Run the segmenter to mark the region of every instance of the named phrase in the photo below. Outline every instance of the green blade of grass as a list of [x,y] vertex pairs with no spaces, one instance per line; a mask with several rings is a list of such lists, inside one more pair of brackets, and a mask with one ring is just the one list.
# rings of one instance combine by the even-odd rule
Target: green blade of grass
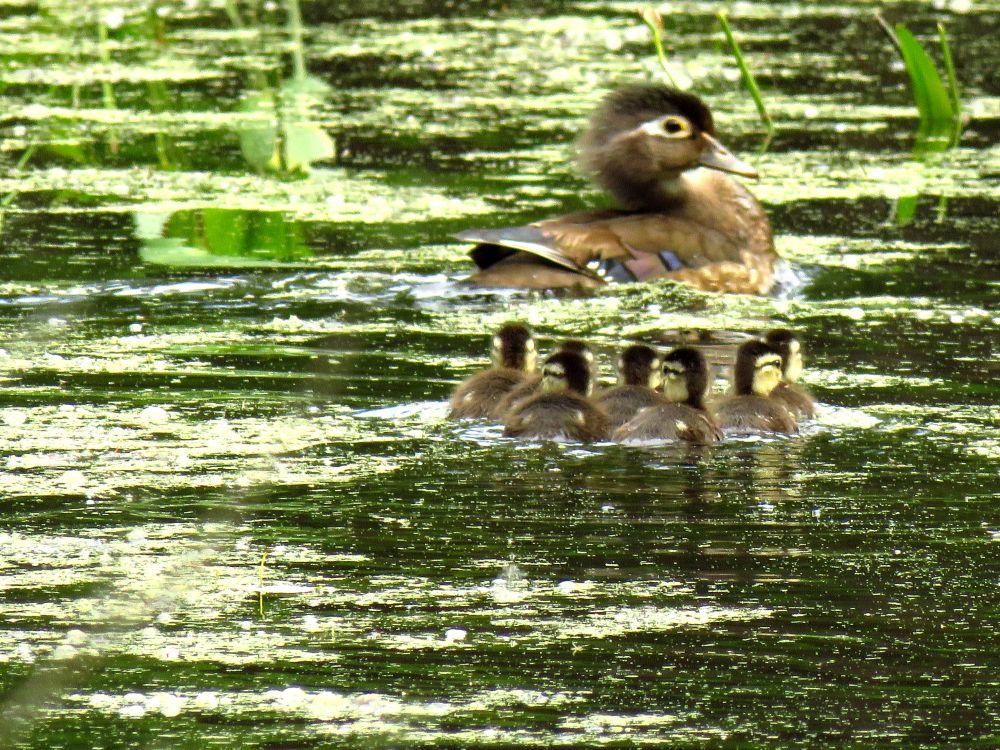
[[961,116],[961,100],[959,95],[957,75],[956,75],[952,56],[944,25],[940,22],[937,25],[943,61],[948,80],[948,90],[956,119]]
[[922,123],[930,128],[953,122],[955,118],[955,112],[943,83],[933,62],[921,45],[903,24],[896,24],[895,34],[911,83],[912,92]]
[[723,11],[720,11],[716,14],[728,43],[737,63],[744,84],[753,99],[761,119],[769,131],[774,131],[773,121],[768,113],[756,81],[748,65],[734,36],[731,28]]
[[678,88],[671,74],[665,53],[662,41],[662,31],[663,27],[662,18],[659,13],[649,6],[640,11],[640,16],[651,32],[654,45],[660,65],[664,72],[668,81],[672,87]]

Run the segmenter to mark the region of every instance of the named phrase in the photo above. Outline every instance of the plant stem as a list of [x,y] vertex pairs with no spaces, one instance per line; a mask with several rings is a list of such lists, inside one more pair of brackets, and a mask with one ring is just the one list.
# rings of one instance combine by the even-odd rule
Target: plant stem
[[267,551],[265,550],[262,555],[258,571],[258,582],[259,604],[259,616],[263,619],[265,615],[264,608],[264,596],[263,585],[265,570],[265,566],[267,558]]
[[944,66],[948,77],[949,93],[954,110],[956,119],[959,119],[961,114],[961,103],[959,95],[957,76],[955,70],[952,56],[944,25],[940,21],[937,25]]
[[[109,65],[111,61],[110,53],[107,46],[108,38],[106,26],[102,20],[98,20],[99,58],[104,65]],[[112,83],[104,79],[101,84],[104,109],[117,109]],[[116,128],[110,128],[108,136],[109,151],[113,154],[117,154],[119,145]]]
[[662,41],[661,30],[662,26],[662,22],[661,18],[657,12],[651,8],[647,8],[640,11],[640,16],[651,32],[654,45],[660,65],[666,76],[668,81],[672,87],[677,88],[677,86],[670,71]]
[[292,43],[293,78],[298,81],[306,78],[306,69],[304,58],[303,28],[299,0],[287,0],[289,32],[291,37]]
[[744,84],[754,101],[761,120],[769,131],[774,131],[774,125],[764,103],[758,86],[752,73],[749,68],[738,44],[734,36],[724,12],[720,11],[716,14],[741,73],[742,80]]
[[896,48],[902,59],[903,57],[902,45],[901,45],[898,37],[890,25],[885,20],[880,13],[875,13],[874,16],[876,20],[882,29]]

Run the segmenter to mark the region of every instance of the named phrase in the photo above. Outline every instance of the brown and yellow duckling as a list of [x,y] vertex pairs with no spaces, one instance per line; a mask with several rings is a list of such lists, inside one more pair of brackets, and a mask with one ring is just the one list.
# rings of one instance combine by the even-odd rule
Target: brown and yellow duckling
[[741,435],[763,433],[777,433],[794,434],[798,432],[798,426],[794,416],[783,403],[771,396],[774,389],[781,381],[781,355],[773,348],[761,340],[750,340],[741,345],[737,351],[733,379],[733,393],[719,401],[715,409],[716,420],[725,434]]
[[492,367],[471,377],[457,387],[450,399],[449,419],[481,419],[493,417],[498,405],[508,393],[523,383],[535,371],[537,355],[535,342],[528,328],[519,323],[508,323],[501,327],[493,337],[491,352]]
[[609,281],[643,281],[666,276],[705,290],[764,294],[773,284],[775,253],[770,225],[765,211],[749,191],[725,173],[756,177],[756,170],[730,153],[717,139],[711,111],[697,96],[659,85],[639,84],[624,86],[606,96],[596,110],[579,144],[581,166],[619,204],[617,209],[583,211],[514,228],[469,230],[455,236],[478,244],[469,253],[480,270],[468,280],[483,287],[528,288],[598,287]]
[[600,392],[594,399],[596,405],[607,413],[612,431],[617,429],[633,418],[642,409],[659,404],[664,403],[664,396],[656,391],[662,380],[662,360],[656,351],[647,345],[636,344],[628,347],[624,350],[618,362],[619,381],[618,385]]
[[[491,416],[495,419],[502,421],[505,415],[519,403],[541,392],[542,376],[537,373],[526,376],[522,383],[508,393],[499,403]],[[588,365],[593,367],[594,359],[594,353],[584,341],[572,339],[562,342],[556,351],[565,351],[578,353],[586,359]]]
[[608,439],[610,432],[607,416],[588,399],[592,389],[591,367],[586,358],[578,352],[559,351],[547,358],[542,369],[542,391],[515,406],[505,417],[504,435],[528,439],[546,439],[591,442]]
[[801,342],[794,333],[786,329],[773,329],[765,335],[764,341],[778,351],[782,359],[782,382],[771,392],[771,397],[781,401],[798,418],[813,418],[816,412],[816,401],[806,389],[797,383],[803,369],[803,360]]
[[684,441],[700,444],[710,444],[722,439],[722,434],[714,418],[705,408],[704,398],[708,385],[708,367],[704,356],[696,348],[682,347],[670,351],[663,360],[663,403],[644,409],[614,433],[613,439],[621,442]]

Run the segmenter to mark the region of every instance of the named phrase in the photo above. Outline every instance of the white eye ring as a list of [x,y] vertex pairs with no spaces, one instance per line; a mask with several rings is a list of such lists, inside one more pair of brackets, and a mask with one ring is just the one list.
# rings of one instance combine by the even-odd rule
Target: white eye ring
[[[684,118],[674,115],[670,115],[644,123],[637,129],[650,136],[671,139],[678,139],[687,138],[692,135],[693,129],[690,123]],[[676,126],[678,130],[668,130],[668,124],[671,126]]]

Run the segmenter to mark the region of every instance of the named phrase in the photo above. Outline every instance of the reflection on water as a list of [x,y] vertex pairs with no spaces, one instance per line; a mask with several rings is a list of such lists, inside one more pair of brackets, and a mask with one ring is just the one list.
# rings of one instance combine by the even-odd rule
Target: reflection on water
[[182,211],[169,216],[153,213],[134,213],[136,236],[142,243],[138,256],[144,263],[174,267],[244,267],[265,266],[304,260],[313,254],[305,243],[303,229],[299,223],[287,221],[280,213],[270,212],[204,208],[196,211]]
[[[329,136],[336,152],[299,176],[248,165],[241,134],[274,120],[239,109],[244,97],[276,91],[296,74],[283,14],[255,3],[240,4],[241,31],[223,9],[199,3],[160,3],[160,13],[106,18],[105,61],[90,9],[57,2],[36,8],[0,0],[3,46],[0,304],[0,747],[108,746],[183,747],[386,746],[836,744],[931,746],[989,743],[1000,715],[996,697],[996,470],[1000,438],[996,415],[997,151],[998,97],[991,55],[995,17],[985,3],[907,5],[909,28],[927,36],[940,16],[947,22],[970,117],[957,147],[922,161],[911,153],[916,116],[865,4],[745,4],[731,13],[779,127],[754,190],[767,203],[792,283],[776,298],[714,297],[664,283],[611,288],[588,298],[470,290],[456,283],[470,265],[450,233],[485,220],[509,226],[596,202],[571,163],[572,142],[605,80],[641,76],[657,66],[629,3],[478,4],[442,10],[437,3],[304,3],[305,68],[332,88],[310,102],[300,122]],[[488,331],[513,316],[531,323],[544,350],[569,334],[587,338],[606,368],[626,338],[664,343],[680,331],[719,331],[719,362],[730,340],[780,324],[801,332],[810,360],[805,382],[827,407],[798,439],[731,440],[713,448],[525,445],[500,438],[497,427],[447,423],[444,401],[452,386],[484,363]],[[670,55],[714,105],[727,142],[745,153],[758,142],[756,112],[731,79],[731,61],[708,35],[713,8],[674,6]],[[921,200],[902,226],[888,220],[917,192]],[[261,152],[281,147],[280,123]],[[946,197],[946,213],[923,208]]]

